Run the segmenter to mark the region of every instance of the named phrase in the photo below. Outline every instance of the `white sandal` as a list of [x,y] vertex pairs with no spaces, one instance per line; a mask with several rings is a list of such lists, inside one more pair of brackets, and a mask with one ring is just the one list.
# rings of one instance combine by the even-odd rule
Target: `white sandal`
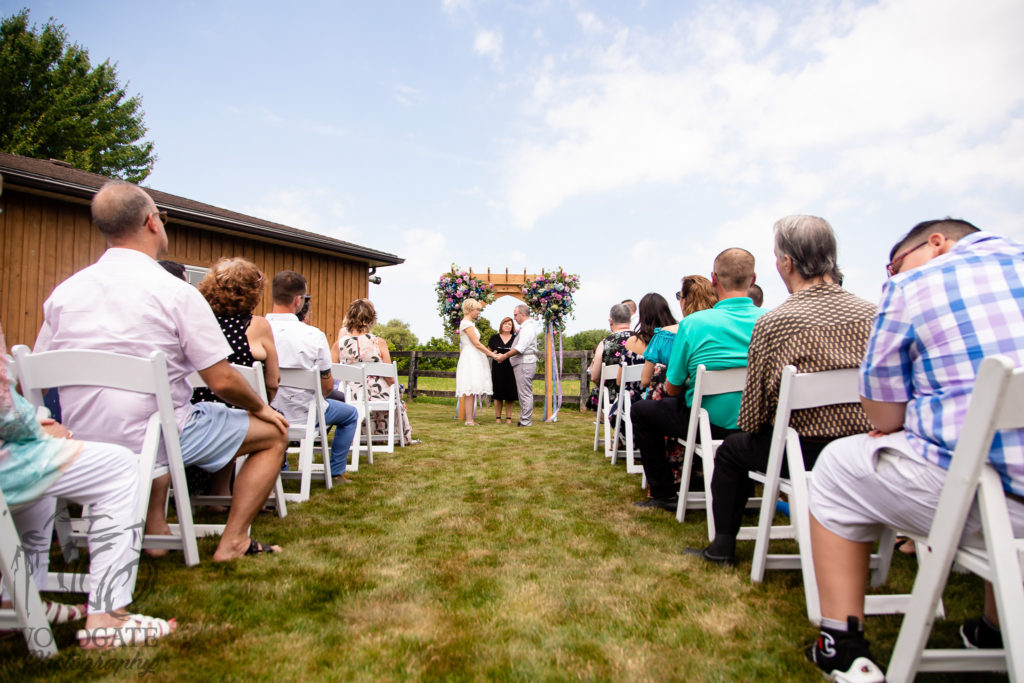
[[46,618],[49,624],[64,624],[73,621],[77,621],[86,618],[87,612],[84,605],[72,605],[43,600]]
[[[129,614],[122,627],[104,627],[78,630],[76,636],[80,646],[86,649],[112,649],[126,645],[143,645],[149,642],[170,634],[176,626],[176,622],[173,618],[169,621],[163,619],[137,614]],[[103,645],[97,645],[97,640],[110,641]]]

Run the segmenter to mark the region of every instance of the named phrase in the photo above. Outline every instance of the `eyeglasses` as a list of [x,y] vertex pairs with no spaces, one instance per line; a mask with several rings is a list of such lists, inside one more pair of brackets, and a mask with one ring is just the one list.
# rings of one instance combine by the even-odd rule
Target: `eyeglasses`
[[311,299],[311,295],[305,294],[307,295],[303,295],[303,299],[304,303],[308,303]]
[[675,297],[677,301],[681,301],[684,297],[682,291],[678,291],[675,293]]
[[160,219],[162,224],[167,225],[168,216],[167,212],[155,211],[147,215],[146,221],[153,215],[157,215]]
[[929,242],[927,240],[905,251],[898,255],[886,266],[886,270],[889,277],[892,277],[898,273],[898,267],[908,255],[921,247],[926,245]]

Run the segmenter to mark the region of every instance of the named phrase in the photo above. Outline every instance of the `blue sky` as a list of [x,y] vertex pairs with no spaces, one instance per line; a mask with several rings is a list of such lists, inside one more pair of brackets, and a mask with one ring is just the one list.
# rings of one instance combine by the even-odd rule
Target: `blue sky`
[[[140,94],[159,160],[146,186],[398,254],[407,263],[379,271],[384,284],[369,288],[381,319],[403,318],[423,341],[441,333],[432,286],[451,262],[478,270],[563,268],[583,278],[569,332],[605,326],[610,304],[654,290],[671,299],[683,274],[709,274],[714,255],[729,246],[752,250],[769,306],[786,298],[772,257],[771,226],[783,214],[810,213],[826,217],[837,230],[847,289],[875,302],[892,242],[916,222],[949,214],[1024,240],[1024,4],[1016,0],[893,0],[882,2],[587,2],[461,0],[273,3],[248,0],[150,3],[105,1],[0,2],[4,17],[27,5],[36,24],[53,16],[96,62],[110,58],[131,94]],[[494,323],[511,311],[507,298],[483,313]]]

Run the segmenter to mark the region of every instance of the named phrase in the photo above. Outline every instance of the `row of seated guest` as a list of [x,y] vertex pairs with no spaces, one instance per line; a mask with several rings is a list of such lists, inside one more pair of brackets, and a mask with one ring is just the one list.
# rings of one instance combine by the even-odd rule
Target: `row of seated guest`
[[[331,352],[333,361],[337,363],[351,364],[362,363],[392,363],[386,340],[382,337],[372,334],[371,330],[378,320],[374,305],[369,299],[361,298],[353,301],[346,312],[337,340]],[[394,379],[375,376],[368,379],[368,401],[386,400]],[[412,430],[405,405],[399,394],[396,403],[398,429],[402,430],[406,444],[412,443]],[[377,410],[371,413],[374,434],[385,434],[387,430],[387,411]],[[355,398],[362,399],[362,387],[355,391]]]
[[[726,438],[717,453],[712,488],[716,537],[708,547],[685,550],[715,564],[735,564],[736,532],[751,486],[746,472],[765,468],[782,367],[794,364],[801,373],[860,367],[862,402],[793,412],[790,425],[799,433],[806,468],[814,470],[810,488],[812,547],[822,611],[821,631],[807,657],[834,680],[885,681],[863,635],[864,592],[870,546],[885,526],[927,535],[981,358],[998,353],[1008,355],[1019,365],[1024,364],[1024,295],[1016,284],[1024,279],[1024,244],[981,232],[965,221],[947,219],[919,224],[892,247],[881,309],[841,289],[834,231],[823,218],[789,215],[774,224],[776,267],[791,296],[773,312],[757,317],[749,336],[749,353],[737,366],[748,365],[747,380],[738,405],[737,431],[724,429],[730,415],[712,415],[713,431]],[[1002,432],[989,461],[1002,475],[1015,535],[1024,533],[1024,429]],[[959,632],[967,648],[1002,646],[991,585],[987,584],[984,616],[966,621]],[[644,420],[655,402],[635,403],[632,422],[643,452],[644,433],[663,434],[663,426]],[[647,506],[673,508],[658,496],[648,464],[660,461],[645,455],[643,461],[653,488]],[[977,509],[968,520],[966,542],[979,542]],[[673,364],[683,336],[676,335],[667,386],[673,385]],[[713,281],[724,282],[722,256],[716,259]],[[740,282],[731,283],[736,297],[720,294],[720,299],[739,298]],[[709,333],[709,338],[725,333],[725,326]],[[693,337],[685,318],[680,327]],[[685,350],[681,361],[693,362]],[[754,278],[752,257],[748,277]]]
[[[253,540],[247,532],[272,488],[283,462],[288,422],[260,398],[226,360],[232,352],[208,303],[196,289],[163,270],[155,259],[167,253],[168,241],[162,216],[145,190],[116,180],[99,189],[91,203],[93,221],[110,246],[98,261],[58,285],[44,304],[44,322],[36,341],[35,352],[68,349],[98,349],[145,358],[158,349],[165,357],[184,464],[197,464],[211,473],[222,469],[238,455],[249,455],[237,479],[227,522],[213,557],[214,561],[230,561],[243,556],[282,550]],[[23,543],[33,557],[33,576],[45,579],[48,552],[31,550],[35,538],[48,548],[56,494],[89,503],[104,498],[106,489],[115,484],[121,497],[103,527],[103,542],[130,548],[134,521],[125,515],[140,486],[152,486],[145,532],[166,535],[169,531],[164,513],[169,476],[139,483],[130,464],[141,447],[149,417],[156,409],[155,398],[124,391],[86,387],[64,387],[60,392],[63,419],[82,441],[115,441],[121,448],[93,458],[86,447],[57,480],[40,480],[25,499],[39,499],[32,515],[17,522]],[[124,608],[132,600],[126,587],[110,583],[128,575],[133,558],[118,558],[105,551],[91,555],[91,575],[108,577],[91,586],[86,628],[77,633],[82,647],[109,648],[125,643],[143,643],[173,631],[174,622],[133,616]],[[188,375],[197,370],[214,393],[241,409],[208,402],[192,405]],[[111,558],[115,565],[99,572],[96,564]],[[119,477],[117,462],[128,463],[128,472]],[[68,617],[68,609],[53,609],[56,618]],[[62,481],[77,491],[66,495]],[[5,489],[12,484],[6,475],[0,483]]]
[[[232,317],[251,314],[259,273],[243,262],[228,263],[210,274],[213,283],[222,272],[230,277],[208,290],[214,300],[218,291],[237,292],[240,303],[225,310],[220,321],[200,291],[161,268],[156,259],[168,252],[165,220],[146,190],[122,181],[110,181],[95,194],[91,203],[92,219],[109,246],[99,260],[58,285],[44,304],[44,321],[33,351],[98,349],[143,358],[156,351],[164,353],[183,462],[213,473],[225,470],[238,456],[248,456],[235,481],[227,521],[212,560],[221,562],[283,549],[254,540],[248,532],[283,467],[289,421],[262,399],[228,361],[246,350],[254,359],[266,353],[270,390],[276,385],[271,348],[276,348],[280,367],[316,367],[330,388],[330,353],[323,333],[299,322],[296,314],[308,300],[305,278],[288,270],[277,274],[273,282],[274,313],[266,317],[273,333],[273,345],[259,321],[250,320],[247,328]],[[19,508],[14,517],[35,581],[43,589],[49,560],[48,550],[57,495],[88,506],[106,520],[89,531],[90,546],[104,545],[90,556],[90,575],[101,578],[91,586],[88,607],[47,604],[47,616],[53,623],[86,618],[86,628],[77,632],[81,647],[106,649],[125,644],[142,644],[174,631],[175,621],[140,616],[125,609],[132,599],[126,579],[132,575],[133,505],[141,486],[151,487],[145,534],[169,535],[165,509],[170,476],[140,482],[132,463],[140,450],[150,415],[156,411],[155,398],[120,390],[78,386],[60,388],[60,401],[66,429],[53,423],[37,425],[27,404],[11,389],[4,365],[0,363],[0,438],[5,456],[0,459],[0,486]],[[218,401],[190,402],[193,393],[186,377],[197,371]],[[308,397],[286,396],[281,388],[274,399],[302,406],[304,421]],[[341,449],[346,454],[353,435],[340,428],[333,440]],[[230,344],[221,325],[229,328]]]

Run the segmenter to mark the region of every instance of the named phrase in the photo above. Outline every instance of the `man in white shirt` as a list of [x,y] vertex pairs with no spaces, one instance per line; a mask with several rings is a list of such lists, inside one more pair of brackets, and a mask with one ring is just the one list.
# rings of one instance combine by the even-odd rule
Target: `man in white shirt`
[[499,362],[510,360],[516,380],[520,407],[520,419],[517,426],[524,427],[532,426],[533,398],[533,378],[536,372],[537,352],[537,338],[540,331],[540,325],[529,316],[529,307],[524,304],[515,306],[513,318],[521,327],[513,342],[513,347],[507,352],[495,358]]
[[[272,328],[281,368],[315,369],[319,371],[323,396],[333,391],[330,348],[324,333],[319,329],[301,322],[296,315],[309,300],[305,276],[287,269],[276,274],[272,284],[273,310],[266,317]],[[331,446],[331,473],[337,483],[349,483],[344,475],[347,464],[347,458],[358,424],[358,412],[354,407],[333,399],[325,399],[324,406],[325,424],[337,427]],[[272,404],[293,424],[305,424],[313,391],[281,386]]]
[[[110,247],[98,261],[59,284],[44,305],[44,322],[36,341],[35,352],[64,349],[94,349],[144,357],[157,350],[165,353],[175,415],[184,463],[212,472],[224,468],[239,455],[249,455],[235,482],[231,508],[214,560],[223,562],[244,555],[281,550],[261,544],[248,537],[248,528],[271,491],[283,461],[288,423],[253,391],[243,377],[227,363],[230,348],[209,305],[196,289],[166,272],[155,259],[167,253],[164,218],[148,194],[130,183],[115,181],[104,186],[92,199],[92,217]],[[156,411],[155,399],[132,392],[86,387],[67,387],[60,390],[63,422],[84,439],[117,443],[140,452],[149,415]],[[164,511],[170,475],[153,480],[146,529],[147,534],[170,534]],[[192,389],[185,378],[196,370],[214,393],[243,410],[212,403],[190,404]]]

